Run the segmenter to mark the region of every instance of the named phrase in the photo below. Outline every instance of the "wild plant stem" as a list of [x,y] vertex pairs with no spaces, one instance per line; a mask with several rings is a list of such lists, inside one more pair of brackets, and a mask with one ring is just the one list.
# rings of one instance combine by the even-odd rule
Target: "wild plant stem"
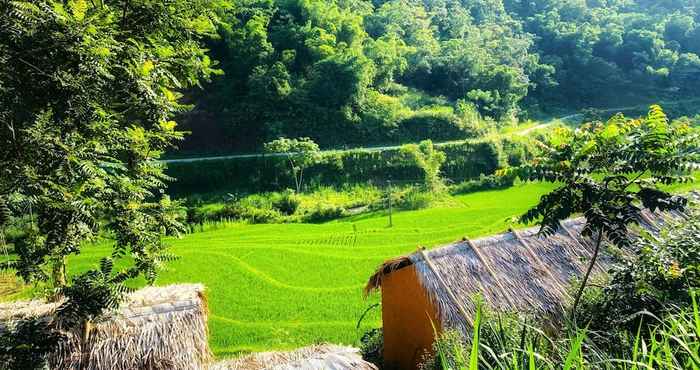
[[578,290],[573,304],[571,313],[575,328],[577,325],[576,318],[577,308],[579,304],[584,290],[587,284],[589,278],[598,256],[600,247],[602,240],[603,233],[602,229],[599,230],[593,254],[590,261],[585,274]]

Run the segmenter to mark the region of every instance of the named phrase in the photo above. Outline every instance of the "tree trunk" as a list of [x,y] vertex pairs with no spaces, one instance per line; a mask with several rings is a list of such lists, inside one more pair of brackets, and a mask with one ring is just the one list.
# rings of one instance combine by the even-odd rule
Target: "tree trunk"
[[575,326],[577,326],[576,317],[577,308],[593,268],[596,262],[599,252],[600,247],[602,240],[603,232],[601,228],[598,234],[593,254],[590,261],[580,286],[578,290],[573,304],[571,313],[573,320]]
[[299,176],[297,188],[297,193],[300,194],[302,189],[303,181],[303,168],[300,168],[299,172]]
[[65,256],[54,256],[52,263],[52,277],[53,283],[55,288],[60,288],[66,286],[66,273]]

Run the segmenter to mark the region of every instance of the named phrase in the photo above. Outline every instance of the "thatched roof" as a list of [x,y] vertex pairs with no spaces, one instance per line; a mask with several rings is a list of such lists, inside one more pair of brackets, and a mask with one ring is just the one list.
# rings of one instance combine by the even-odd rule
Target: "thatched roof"
[[[563,221],[562,226],[554,235],[545,238],[538,235],[538,227],[504,233],[471,241],[466,238],[450,245],[428,251],[421,249],[412,254],[390,260],[381,265],[369,281],[365,290],[367,294],[380,287],[385,276],[398,269],[412,265],[416,268],[420,281],[436,308],[443,327],[459,329],[465,332],[470,327],[475,308],[474,298],[478,293],[489,310],[527,312],[557,317],[561,314],[563,302],[569,300],[571,294],[568,289],[573,278],[582,276],[592,254],[593,242],[580,234],[586,221],[582,218]],[[652,233],[657,233],[665,217],[645,210],[639,222],[641,227]],[[604,252],[599,259],[595,271],[604,273],[611,261],[610,256]]]
[[[105,319],[92,325],[86,345],[83,352],[82,333],[66,333],[68,338],[49,359],[51,369],[132,370],[194,370],[205,369],[211,358],[207,335],[207,308],[203,285],[197,284],[145,288],[130,294],[119,309],[106,315]],[[22,319],[51,317],[60,303],[47,303],[39,301],[23,301],[0,304],[0,333],[12,321]],[[87,365],[81,367],[81,361],[87,361]]]
[[377,370],[376,366],[363,360],[356,348],[324,344],[305,347],[289,352],[270,352],[256,353],[233,360],[224,361],[214,365],[210,370],[257,370],[261,369],[272,370],[326,370],[330,369],[339,370]]

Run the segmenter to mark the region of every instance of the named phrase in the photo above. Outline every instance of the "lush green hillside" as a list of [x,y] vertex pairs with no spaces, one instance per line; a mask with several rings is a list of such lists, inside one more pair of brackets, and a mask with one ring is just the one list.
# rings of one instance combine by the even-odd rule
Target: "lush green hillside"
[[589,107],[611,107],[691,97],[700,86],[700,23],[697,0],[668,1],[470,0],[246,0],[234,2],[222,15],[218,30],[220,38],[210,43],[213,59],[219,61],[224,75],[215,78],[202,90],[187,95],[196,108],[181,122],[193,133],[181,147],[187,152],[254,151],[263,143],[281,136],[295,137],[309,136],[325,147],[360,146],[423,140],[461,139],[478,136],[485,129],[512,124],[514,120]]

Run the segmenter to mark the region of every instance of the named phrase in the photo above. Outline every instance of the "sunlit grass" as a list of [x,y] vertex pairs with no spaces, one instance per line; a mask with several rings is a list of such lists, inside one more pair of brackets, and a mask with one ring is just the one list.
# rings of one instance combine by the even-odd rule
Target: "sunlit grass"
[[[230,223],[218,229],[188,235],[181,239],[168,241],[180,259],[168,265],[156,283],[200,282],[207,285],[210,313],[211,344],[216,356],[229,356],[244,351],[284,349],[325,341],[349,344],[356,343],[367,328],[381,326],[379,310],[374,310],[364,319],[360,328],[354,327],[365,308],[378,301],[377,295],[364,300],[362,296],[363,286],[375,268],[386,259],[411,252],[420,246],[432,247],[467,237],[473,238],[507,230],[510,225],[510,217],[519,215],[537,202],[539,196],[553,188],[547,184],[524,184],[505,190],[475,193],[456,197],[446,205],[418,211],[397,212],[393,216],[394,227],[388,228],[388,215],[384,212],[365,214],[322,224],[280,224],[254,225]],[[98,258],[108,253],[109,244],[85,248],[84,253],[69,260],[69,270],[75,273],[95,265]]]
[[[674,308],[664,317],[658,317],[645,312],[639,312],[639,317],[650,324],[645,330],[640,329],[635,333],[627,333],[631,341],[617,350],[618,354],[612,355],[601,349],[591,341],[592,335],[584,328],[573,331],[561,337],[541,338],[547,335],[535,328],[524,327],[521,331],[520,338],[512,338],[520,334],[508,328],[504,329],[490,317],[486,319],[492,333],[497,333],[496,337],[486,342],[480,339],[480,332],[484,327],[482,310],[477,308],[474,329],[469,343],[451,340],[446,334],[435,345],[437,363],[435,367],[445,370],[475,370],[480,369],[519,370],[554,369],[574,370],[595,369],[626,370],[657,369],[700,369],[700,311],[695,293],[692,291],[692,302],[688,307]],[[526,334],[527,332],[536,333],[534,337]]]
[[[422,210],[393,213],[393,227],[388,228],[388,216],[386,212],[363,214],[323,224],[304,224],[300,223],[252,225],[232,222],[206,224],[205,231],[187,235],[181,239],[168,240],[173,252],[182,258],[169,264],[156,283],[160,285],[185,282],[201,282],[207,286],[210,312],[210,343],[216,355],[222,357],[235,355],[241,352],[294,348],[319,342],[355,344],[368,328],[381,326],[380,310],[373,309],[356,330],[356,322],[365,309],[380,299],[376,295],[364,301],[361,289],[376,267],[386,259],[415,251],[419,246],[434,247],[466,237],[473,238],[505,231],[512,225],[512,217],[519,215],[537,202],[540,196],[553,189],[551,184],[529,183],[502,190],[481,192],[457,196],[432,208]],[[76,273],[95,266],[98,260],[110,252],[109,241],[85,248],[81,254],[69,259],[69,273]],[[678,187],[673,190],[687,190],[687,187]]]

